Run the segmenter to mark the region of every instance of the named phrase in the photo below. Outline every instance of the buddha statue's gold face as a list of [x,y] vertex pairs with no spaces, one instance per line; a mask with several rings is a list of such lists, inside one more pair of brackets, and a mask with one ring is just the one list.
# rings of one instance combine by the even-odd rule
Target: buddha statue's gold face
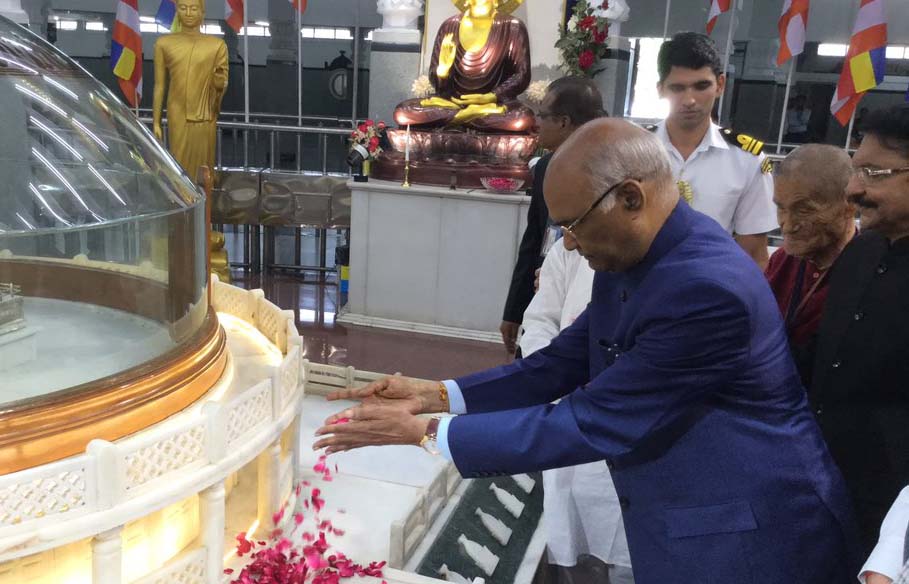
[[177,14],[181,24],[184,29],[195,29],[201,26],[204,18],[204,0],[178,0],[177,7]]
[[472,17],[479,18],[488,17],[494,13],[497,4],[497,0],[466,0],[469,13]]

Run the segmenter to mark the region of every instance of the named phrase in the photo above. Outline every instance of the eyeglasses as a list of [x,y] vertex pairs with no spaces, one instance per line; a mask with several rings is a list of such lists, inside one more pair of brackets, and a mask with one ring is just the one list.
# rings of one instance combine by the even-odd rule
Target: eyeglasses
[[872,182],[904,172],[909,172],[909,167],[894,168],[888,169],[874,169],[866,167],[858,167],[853,170],[853,174],[860,179],[863,184],[868,184]]
[[626,182],[631,179],[625,179],[615,184],[605,191],[582,215],[567,226],[563,226],[563,230],[568,233],[573,237],[577,237],[575,231],[585,218],[613,192],[617,188]]

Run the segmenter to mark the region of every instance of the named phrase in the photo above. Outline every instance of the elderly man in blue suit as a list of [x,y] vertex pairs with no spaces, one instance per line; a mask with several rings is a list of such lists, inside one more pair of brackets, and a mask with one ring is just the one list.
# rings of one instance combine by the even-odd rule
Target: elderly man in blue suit
[[[667,155],[655,136],[625,121],[594,120],[577,131],[552,159],[543,190],[553,221],[563,226],[567,246],[577,248],[597,272],[589,309],[547,347],[516,363],[442,383],[389,378],[360,389],[343,390],[332,397],[361,399],[364,403],[327,419],[314,446],[332,452],[376,444],[422,444],[451,458],[464,477],[489,477],[605,460],[609,466],[622,506],[636,583],[833,584],[851,582],[858,568],[850,508],[842,479],[826,449],[790,356],[777,305],[760,270],[717,223],[680,202]],[[445,419],[417,417],[413,414],[444,412],[465,414]]]

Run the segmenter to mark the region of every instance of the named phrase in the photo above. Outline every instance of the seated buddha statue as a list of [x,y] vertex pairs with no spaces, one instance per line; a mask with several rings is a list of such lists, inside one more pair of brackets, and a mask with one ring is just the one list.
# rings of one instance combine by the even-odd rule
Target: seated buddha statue
[[528,33],[524,23],[509,14],[522,0],[453,0],[463,13],[446,19],[437,33],[431,57],[429,78],[436,94],[428,98],[406,100],[395,109],[394,118],[399,127],[412,126],[415,130],[450,126],[461,126],[484,132],[503,132],[526,133],[534,127],[534,113],[516,99],[529,86],[531,65]]

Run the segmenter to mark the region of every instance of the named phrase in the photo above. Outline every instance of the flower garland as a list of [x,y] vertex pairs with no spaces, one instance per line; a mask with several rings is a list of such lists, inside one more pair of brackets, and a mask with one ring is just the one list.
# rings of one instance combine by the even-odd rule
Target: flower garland
[[608,54],[609,21],[607,17],[609,6],[609,0],[578,0],[574,7],[573,12],[564,29],[560,30],[560,37],[555,46],[560,50],[563,70],[572,75],[591,76],[599,71],[594,66]]
[[[301,537],[305,544],[301,549],[293,549],[294,545],[279,526],[284,519],[285,511],[284,506],[272,516],[274,527],[266,542],[248,539],[246,532],[237,535],[237,556],[242,557],[249,554],[252,560],[230,584],[339,584],[340,580],[357,576],[383,577],[382,570],[386,562],[371,562],[366,567],[355,563],[340,552],[327,553],[331,547],[327,539],[328,535],[344,536],[344,531],[334,527],[329,519],[321,519],[320,513],[325,503],[320,489],[312,487],[308,481],[303,481],[294,489],[298,501],[302,497],[304,488],[308,488],[308,494],[302,501],[307,514],[311,511],[315,532],[303,532]],[[314,470],[321,474],[322,481],[332,481],[332,475],[324,455],[319,458]],[[305,518],[303,512],[296,512],[293,517],[294,526],[289,535],[293,536],[303,525]],[[232,575],[235,570],[225,569],[224,574]]]
[[375,160],[383,150],[380,145],[386,129],[386,124],[382,120],[377,123],[370,119],[366,119],[363,123],[359,124],[356,130],[352,131],[350,137],[351,149],[359,149],[365,160]]

